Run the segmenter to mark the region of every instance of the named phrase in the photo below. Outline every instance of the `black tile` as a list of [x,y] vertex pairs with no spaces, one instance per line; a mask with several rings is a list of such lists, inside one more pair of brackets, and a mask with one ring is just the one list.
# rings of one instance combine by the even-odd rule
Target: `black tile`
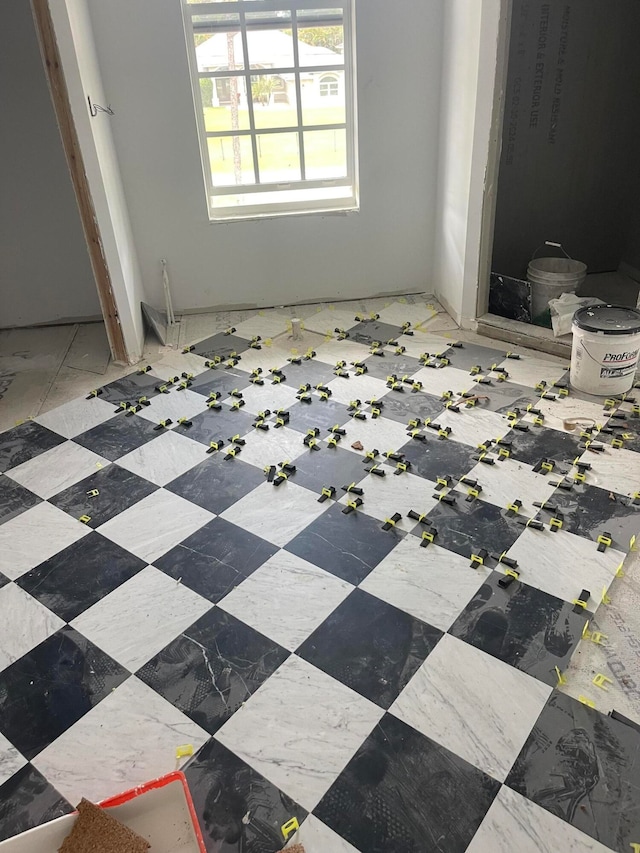
[[0,673],[0,730],[29,761],[67,730],[129,676],[127,671],[97,647],[72,628],[66,626]]
[[316,816],[363,853],[464,853],[500,788],[499,783],[401,721],[386,714],[314,811]]
[[221,599],[279,550],[277,547],[221,518],[216,518],[154,562],[155,566],[210,601],[217,602]]
[[320,437],[324,438],[331,427],[344,424],[351,418],[346,406],[331,399],[323,401],[315,393],[310,404],[297,402],[288,408],[289,418],[288,427],[302,433],[313,427],[318,427],[321,431]]
[[[332,449],[323,443],[321,451],[307,453],[295,460],[296,472],[292,477],[292,482],[319,493],[322,488],[332,486],[337,488],[354,482],[358,483],[367,476],[366,469],[368,460],[348,450],[344,450],[340,447]],[[347,442],[348,438],[343,439]]]
[[217,392],[221,399],[228,397],[230,392],[235,389],[243,390],[251,385],[246,371],[242,371],[239,366],[235,368],[226,368],[222,366],[218,366],[195,376],[189,389],[206,397],[212,392]]
[[[631,436],[630,438],[624,440],[624,449],[640,453],[640,417],[631,417],[631,415],[625,423],[624,432]],[[606,436],[606,443],[610,443],[612,436],[601,435],[600,438],[604,440]],[[637,392],[638,398],[640,398],[640,391]]]
[[211,853],[273,853],[282,847],[283,841],[280,827],[295,816],[301,825],[306,815],[306,811],[234,754],[212,738],[195,755],[184,770],[207,849]]
[[[512,441],[511,452],[512,457],[529,465],[534,466],[543,459],[553,460],[558,464],[557,472],[567,472],[571,467],[575,458],[582,455],[583,451],[579,449],[580,439],[572,435],[553,429],[536,426],[531,426],[528,432],[512,430],[504,437]],[[557,478],[552,471],[551,477],[555,480]]]
[[239,354],[247,349],[249,344],[248,339],[233,334],[227,335],[221,332],[216,334],[201,341],[196,344],[193,351],[197,354],[208,359],[212,359],[217,356],[227,359],[234,352]]
[[567,666],[581,637],[587,615],[573,612],[573,605],[519,581],[514,581],[506,589],[499,586],[499,581],[504,579],[504,574],[493,572],[461,613],[448,633],[552,686],[558,682],[555,666],[562,672]]
[[624,723],[614,720],[568,696],[553,692],[506,780],[506,784],[547,810],[613,850],[629,851],[640,839],[640,816],[638,786],[640,775],[640,733]]
[[[157,486],[114,463],[105,467],[49,499],[49,502],[77,519],[83,516],[89,516],[88,526],[96,528],[114,517],[157,490]],[[89,493],[96,490],[98,494],[93,496]]]
[[74,811],[74,807],[31,765],[27,764],[0,786],[0,842],[13,836],[70,813]]
[[252,431],[252,425],[256,416],[242,410],[234,410],[223,404],[220,410],[209,409],[194,416],[191,420],[191,426],[187,427],[179,425],[175,427],[175,431],[183,434],[193,440],[209,446],[212,441],[217,441],[221,439],[227,444],[229,438],[237,434],[244,435]]
[[430,435],[431,431],[427,429],[427,441],[419,442],[411,439],[402,447],[398,449],[411,464],[411,472],[434,482],[440,477],[449,476],[457,480],[475,467],[477,460],[473,459],[478,453],[477,448],[449,439],[440,440]]
[[371,355],[366,360],[367,374],[386,381],[387,377],[392,374],[396,374],[400,378],[407,374],[410,376],[417,372],[422,366],[419,359],[404,355],[395,356],[392,352],[387,351],[383,357]]
[[300,365],[289,363],[283,369],[286,376],[285,384],[298,390],[301,385],[308,384],[314,386],[318,384],[326,384],[335,378],[334,370],[334,366],[315,359],[302,361]]
[[64,442],[65,438],[33,421],[28,421],[0,434],[0,474],[19,465]]
[[[462,342],[462,347],[457,347],[451,348],[447,356],[450,360],[452,366],[458,369],[470,371],[472,367],[477,365],[481,366],[483,373],[488,372],[493,364],[500,364],[505,360],[507,349],[495,349],[468,342]],[[508,371],[508,364],[506,368]]]
[[476,383],[468,387],[471,394],[481,397],[482,399],[478,401],[477,406],[499,413],[504,414],[517,408],[524,411],[529,403],[534,405],[540,401],[532,388],[507,381],[499,382],[493,373],[491,379],[492,385],[484,385]]
[[410,420],[418,417],[423,420],[429,419],[436,420],[438,415],[444,411],[444,402],[436,396],[422,392],[414,394],[407,388],[404,394],[388,394],[382,399],[383,407],[382,411],[385,418],[407,425]]
[[335,504],[286,545],[286,550],[343,579],[358,585],[394,547],[404,534],[400,531],[382,531],[379,521],[366,515],[361,510],[344,515],[342,504]]
[[358,343],[369,345],[374,342],[385,344],[390,340],[397,341],[402,332],[401,327],[374,320],[365,320],[357,324],[348,330],[349,340]]
[[213,608],[182,633],[138,671],[137,676],[212,735],[231,717],[284,661],[289,655],[288,651],[229,614],[217,608]]
[[41,502],[40,498],[5,475],[0,474],[0,524],[10,520],[26,510]]
[[94,531],[71,545],[19,578],[17,584],[66,621],[70,621],[139,572],[146,565],[144,561]]
[[220,514],[266,480],[261,470],[251,464],[245,463],[239,458],[232,461],[224,461],[224,448],[221,452],[205,457],[202,461],[167,485],[166,489],[216,514]]
[[83,446],[103,457],[113,461],[142,446],[152,439],[157,438],[158,434],[154,429],[156,425],[145,418],[135,415],[129,416],[121,413],[74,438],[74,442]]
[[[501,553],[511,547],[525,529],[514,517],[508,516],[506,510],[477,499],[470,502],[466,502],[466,495],[454,490],[450,494],[456,498],[456,502],[453,506],[441,502],[429,513],[429,517],[437,531],[436,544],[469,558],[483,548],[491,552]],[[416,535],[421,536],[422,529],[415,528]]]
[[100,399],[106,402],[117,404],[124,402],[134,403],[142,397],[151,398],[159,394],[155,387],[163,383],[162,379],[147,373],[140,375],[135,372],[101,387]]
[[[549,499],[551,503],[558,506],[564,517],[564,528],[570,532],[596,541],[598,536],[606,532],[611,535],[613,547],[626,553],[629,549],[631,537],[640,533],[640,504],[636,504],[629,498],[589,484],[575,484],[570,492],[559,488]],[[549,517],[547,513],[542,513],[544,521]]]
[[297,654],[367,698],[386,709],[392,704],[433,649],[444,633],[360,589],[356,589],[347,598],[298,649]]
[[10,579],[5,576],[4,574],[0,573],[0,588],[1,588],[10,582]]

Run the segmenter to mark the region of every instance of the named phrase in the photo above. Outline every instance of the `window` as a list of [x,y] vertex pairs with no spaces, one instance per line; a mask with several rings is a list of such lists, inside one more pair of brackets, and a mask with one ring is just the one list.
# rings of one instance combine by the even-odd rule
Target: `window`
[[353,209],[357,208],[357,169],[354,91],[353,0],[344,0],[336,7],[336,0],[183,0],[188,48],[209,215],[212,221],[308,212]]
[[339,83],[338,78],[332,75],[326,75],[320,78],[320,89],[319,93],[321,97],[339,97]]

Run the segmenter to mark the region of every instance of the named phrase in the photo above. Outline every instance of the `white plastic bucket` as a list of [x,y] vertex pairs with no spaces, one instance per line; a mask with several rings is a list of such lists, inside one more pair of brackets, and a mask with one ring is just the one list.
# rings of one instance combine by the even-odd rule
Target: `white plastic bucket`
[[564,293],[570,292],[574,293],[586,278],[587,268],[585,264],[569,257],[560,244],[547,241],[544,245],[557,248],[564,252],[565,257],[553,257],[535,258],[540,247],[535,251],[533,257],[528,266],[527,278],[531,285],[532,321],[537,324],[550,327],[549,300],[558,298]]
[[614,397],[630,390],[634,382],[640,348],[640,309],[609,305],[597,305],[579,309],[574,316],[572,325],[573,337],[570,378],[571,387],[589,394]]

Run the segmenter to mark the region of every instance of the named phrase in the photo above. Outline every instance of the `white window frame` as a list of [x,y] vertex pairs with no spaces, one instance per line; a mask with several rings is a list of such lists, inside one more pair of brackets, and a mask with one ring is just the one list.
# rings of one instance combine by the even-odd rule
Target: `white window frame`
[[[200,146],[208,215],[211,222],[337,211],[357,211],[359,207],[355,79],[354,0],[259,0],[232,0],[213,2],[191,3],[181,0],[182,4],[195,114]],[[255,23],[246,24],[245,12],[272,12],[282,10],[290,11],[294,54],[294,66],[285,68],[268,68],[268,74],[295,73],[296,89],[297,123],[287,128],[255,128],[252,99],[248,98],[249,129],[212,132],[206,130],[200,88],[200,79],[235,76],[244,78],[251,92],[251,79],[258,69],[247,67],[238,71],[225,70],[200,72],[197,63],[192,16],[231,12],[238,15],[240,23],[232,28],[242,33],[244,57],[248,57],[247,32]],[[297,21],[296,12],[303,10],[328,10],[343,8],[343,20],[332,19],[344,27],[343,64],[315,66],[299,65],[297,27],[318,25],[314,20],[304,17]],[[301,73],[343,71],[345,99],[345,123],[306,126],[303,122],[301,88]],[[258,183],[214,187],[209,158],[208,138],[245,137],[251,140],[255,171]],[[263,133],[297,132],[302,180],[285,183],[260,183],[259,178],[257,148],[257,136]],[[316,130],[346,130],[347,177],[321,180],[305,179],[303,133]],[[298,190],[318,190],[318,194],[336,188],[337,198],[302,198],[287,201],[287,195]],[[226,208],[213,203],[222,196],[228,196],[230,200],[244,196],[253,196],[252,203],[230,203]],[[255,197],[268,192],[270,199],[281,194],[282,201],[257,202]],[[330,17],[320,25],[331,26]]]
[[[319,93],[321,97],[328,97],[326,98],[338,97],[340,92],[340,79],[333,73],[327,73],[319,78]],[[323,93],[323,87],[327,89]]]

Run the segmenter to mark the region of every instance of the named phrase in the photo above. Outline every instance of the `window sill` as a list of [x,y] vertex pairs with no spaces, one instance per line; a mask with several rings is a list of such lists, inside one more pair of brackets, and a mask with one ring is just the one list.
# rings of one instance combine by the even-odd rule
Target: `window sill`
[[350,204],[343,207],[311,208],[304,210],[297,210],[254,212],[239,214],[231,213],[220,216],[213,217],[209,215],[209,224],[225,224],[237,222],[260,221],[275,219],[281,219],[287,217],[314,216],[331,216],[352,214],[361,212],[359,205]]

